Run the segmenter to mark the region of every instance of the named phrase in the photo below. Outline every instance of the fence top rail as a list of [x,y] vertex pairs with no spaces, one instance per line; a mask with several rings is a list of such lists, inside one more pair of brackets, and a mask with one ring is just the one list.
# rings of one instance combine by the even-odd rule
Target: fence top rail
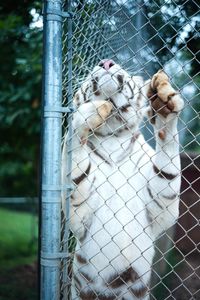
[[33,203],[38,203],[38,198],[36,197],[0,197],[0,204],[9,204],[9,203],[13,204],[17,204],[30,203],[30,202]]

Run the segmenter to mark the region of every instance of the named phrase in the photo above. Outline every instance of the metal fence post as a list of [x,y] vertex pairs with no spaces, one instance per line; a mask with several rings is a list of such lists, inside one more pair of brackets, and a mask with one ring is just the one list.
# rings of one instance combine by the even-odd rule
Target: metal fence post
[[60,259],[62,255],[60,251],[61,205],[61,143],[62,111],[61,107],[62,103],[62,16],[62,0],[45,0],[44,5],[44,54],[43,99],[43,139],[42,144],[43,148],[42,155],[42,190],[41,194],[42,212],[41,239],[41,300],[58,300],[60,292]]

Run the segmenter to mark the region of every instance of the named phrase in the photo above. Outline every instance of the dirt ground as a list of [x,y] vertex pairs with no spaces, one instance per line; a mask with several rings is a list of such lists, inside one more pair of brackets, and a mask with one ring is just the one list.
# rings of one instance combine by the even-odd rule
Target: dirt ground
[[19,266],[14,268],[9,271],[7,270],[0,270],[0,300],[34,300],[38,299],[37,282],[37,263],[32,263],[34,264]]
[[170,299],[183,300],[200,300],[200,255],[198,254],[193,255],[188,257],[187,256],[187,261],[183,262],[178,268],[173,271],[175,271],[171,278],[171,282],[170,286],[171,294],[166,300]]
[[[187,260],[180,264],[180,266],[175,268],[171,273],[168,278],[168,289],[167,296],[162,297],[162,299],[169,300],[200,300],[200,255],[193,255],[187,258]],[[34,300],[38,299],[37,282],[37,263],[32,264],[20,266],[13,269],[9,272],[5,272],[0,271],[0,300]],[[156,298],[156,300],[161,300],[157,298]]]

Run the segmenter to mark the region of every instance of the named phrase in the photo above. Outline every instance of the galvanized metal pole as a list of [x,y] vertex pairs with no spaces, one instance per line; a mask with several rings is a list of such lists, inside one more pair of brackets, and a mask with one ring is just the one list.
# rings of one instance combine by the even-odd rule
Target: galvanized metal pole
[[62,111],[61,107],[62,103],[62,16],[62,0],[45,0],[44,7],[44,57],[43,108],[43,124],[42,179],[42,189],[41,193],[42,207],[41,242],[41,293],[40,298],[43,300],[58,300],[60,292],[60,259],[62,255],[60,251],[61,213],[61,131]]

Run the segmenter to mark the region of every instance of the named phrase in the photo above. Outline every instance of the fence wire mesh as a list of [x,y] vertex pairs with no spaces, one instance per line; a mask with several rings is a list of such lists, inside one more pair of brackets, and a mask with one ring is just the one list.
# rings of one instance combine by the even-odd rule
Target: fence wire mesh
[[[62,260],[60,299],[182,299],[200,299],[199,227],[200,203],[199,113],[199,45],[200,7],[197,1],[154,1],[140,0],[136,1],[114,0],[99,1],[95,0],[74,0],[65,2],[62,8],[72,13],[72,18],[63,23],[63,105],[70,107],[75,106],[77,110],[74,114],[73,132],[70,126],[73,142],[70,150],[69,127],[71,123],[70,115],[63,117],[63,144],[67,144],[67,154],[62,162],[68,185],[73,178],[74,189],[64,196],[67,200],[68,210],[64,206],[62,218],[62,250],[69,251],[68,261]],[[159,69],[163,69],[168,76],[173,87],[166,95],[170,112],[174,110],[174,104],[170,106],[169,101],[179,101],[179,92],[184,102],[184,107],[178,117],[178,132],[166,118],[168,111],[158,126],[158,115],[163,113],[165,103],[157,109],[152,105],[160,92],[151,80],[151,96],[147,95],[145,88],[149,90],[149,81]],[[149,103],[154,107],[155,112],[141,122],[140,128],[133,124],[132,119],[138,121]],[[105,100],[112,104],[112,110],[106,117],[97,105],[98,101]],[[101,115],[102,120],[94,124],[92,116]],[[179,173],[179,153],[181,158],[181,173]],[[101,102],[102,107],[109,110],[108,106]],[[105,80],[101,81],[102,68]],[[181,177],[181,189],[177,188]],[[135,106],[134,99],[141,102]],[[138,77],[130,76],[143,76],[144,82]],[[68,141],[64,140],[68,131]],[[155,122],[152,127],[149,120]],[[112,74],[106,77],[106,72]],[[100,66],[94,69],[101,62]]]

